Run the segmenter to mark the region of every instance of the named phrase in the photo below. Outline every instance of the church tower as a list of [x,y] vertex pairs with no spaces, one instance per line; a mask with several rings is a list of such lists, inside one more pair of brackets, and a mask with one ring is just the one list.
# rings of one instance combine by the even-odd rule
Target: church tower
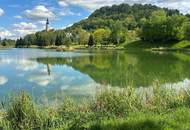
[[46,32],[48,32],[49,21],[47,17],[46,26]]

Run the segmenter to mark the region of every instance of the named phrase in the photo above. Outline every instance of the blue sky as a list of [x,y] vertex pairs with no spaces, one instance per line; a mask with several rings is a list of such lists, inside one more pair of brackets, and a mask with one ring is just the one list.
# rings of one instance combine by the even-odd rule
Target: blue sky
[[190,0],[0,0],[0,38],[10,38],[15,39],[28,34],[44,29],[44,23],[47,17],[50,19],[50,24],[51,28],[60,29],[65,27],[70,26],[74,23],[86,18],[96,9],[106,5],[110,6],[114,4],[126,3],[131,4],[137,3],[146,4],[152,4],[157,5],[163,7],[174,8],[178,9],[183,13],[190,13]]

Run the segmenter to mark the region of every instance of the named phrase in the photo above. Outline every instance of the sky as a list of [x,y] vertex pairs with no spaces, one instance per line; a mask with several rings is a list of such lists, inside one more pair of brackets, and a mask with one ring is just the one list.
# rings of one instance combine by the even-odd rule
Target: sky
[[135,3],[147,4],[151,4],[156,5],[161,7],[165,7],[174,9],[178,9],[185,14],[190,13],[190,0],[0,0],[0,36],[2,39],[6,38],[15,39],[44,29],[45,27],[45,22],[48,17],[50,22],[50,27],[56,29],[62,29],[72,25],[74,23],[86,18],[95,10],[103,6],[110,6],[116,4],[127,3],[131,5]]

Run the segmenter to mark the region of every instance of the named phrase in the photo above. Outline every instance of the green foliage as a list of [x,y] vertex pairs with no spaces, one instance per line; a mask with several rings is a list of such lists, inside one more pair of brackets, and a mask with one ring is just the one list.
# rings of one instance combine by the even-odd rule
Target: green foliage
[[70,37],[72,36],[66,34],[70,34],[65,32],[66,31],[60,30],[55,31],[53,30],[48,31],[50,32],[41,31],[43,32],[38,32],[35,34],[31,34],[27,35],[23,38],[17,39],[16,43],[16,47],[30,47],[31,45],[46,46],[51,46],[58,45],[56,46],[64,45],[69,46],[72,42]]
[[183,35],[185,40],[190,40],[190,22],[185,22],[182,27]]
[[35,107],[31,98],[26,93],[22,92],[18,97],[13,97],[11,101],[7,111],[7,120],[11,123],[11,127],[15,129],[35,129],[40,127],[40,120],[37,109]]
[[185,40],[180,42],[179,42],[173,45],[172,48],[181,48],[179,49],[184,48],[190,48],[190,41]]
[[[19,43],[22,45],[23,44],[24,45],[25,44],[28,48],[30,45],[34,45],[36,42],[36,38],[37,38],[35,34],[31,34],[24,37],[26,38],[23,39],[23,43]],[[19,44],[18,42],[17,44]],[[22,42],[22,41],[21,40],[21,42]]]
[[137,28],[137,23],[133,15],[129,16],[123,21],[123,23],[125,28],[129,30],[135,30],[133,29]]
[[10,47],[14,47],[16,43],[15,40],[7,39],[3,39],[2,41],[0,37],[0,46],[8,47],[12,46]]
[[185,16],[179,15],[167,16],[167,13],[163,10],[158,10],[160,11],[153,12],[150,18],[144,21],[142,26],[141,39],[146,41],[155,42],[163,42],[170,41],[181,40],[183,36],[181,30],[183,23],[187,21],[187,19]]
[[108,29],[99,29],[95,30],[95,32],[93,33],[94,39],[96,44],[107,45],[109,42],[110,35],[111,31]]
[[77,35],[78,41],[78,43],[81,45],[87,45],[88,43],[89,37],[89,33],[85,30],[80,28],[78,31],[77,29],[78,33],[78,37]]
[[110,38],[110,42],[116,45],[120,43],[124,43],[126,40],[126,32],[125,34],[126,30],[123,29],[122,24],[120,21],[117,21],[116,23],[112,25],[111,30]]
[[112,44],[117,45],[122,45],[123,43],[127,43],[135,41],[141,39],[145,41],[154,42],[179,41],[184,39],[188,40],[188,24],[182,24],[189,21],[189,16],[180,14],[178,10],[169,9],[165,8],[161,8],[153,5],[147,5],[135,4],[131,6],[127,4],[121,4],[119,5],[114,5],[110,7],[103,7],[97,10],[93,13],[86,19],[74,24],[74,25],[63,30],[56,30],[58,31],[51,30],[47,32],[43,31],[33,34],[25,36],[23,39],[18,39],[16,44],[19,48],[19,46],[29,47],[30,45],[47,46],[54,45],[58,46],[63,45],[70,46],[71,44],[88,45],[89,41],[90,34],[93,34],[93,45],[95,44],[108,45]]
[[[120,20],[124,19],[129,16],[133,15],[135,19],[140,20],[142,18],[147,18],[151,15],[151,11],[152,12],[162,9],[161,8],[153,5],[147,4],[143,5],[139,4],[135,4],[131,6],[127,4],[122,4],[118,5],[114,5],[110,7],[103,7],[97,10],[92,14],[91,13],[90,18],[97,18],[109,19]],[[164,10],[166,11],[168,15],[180,14],[178,10],[170,10],[165,8]]]
[[35,105],[31,99],[27,94],[23,93],[16,97],[12,98],[12,99],[8,108],[5,108],[5,118],[0,119],[0,125],[3,129],[7,128],[8,129],[59,129],[83,130],[84,129],[95,130],[93,129],[112,130],[123,129],[136,130],[140,129],[144,130],[159,129],[157,130],[166,129],[185,129],[190,126],[189,121],[190,120],[189,103],[190,100],[189,91],[183,91],[183,89],[177,92],[170,88],[162,88],[156,83],[154,88],[149,88],[149,91],[143,90],[139,92],[132,88],[113,90],[108,89],[104,89],[97,95],[95,100],[85,100],[79,103],[69,98],[65,98],[64,101],[57,106],[53,106],[48,108],[43,107],[43,109],[36,109]]
[[94,44],[94,38],[92,34],[89,36],[88,46],[93,46]]
[[56,35],[57,33],[55,41],[55,45],[60,46],[60,45],[64,45],[66,37],[66,36],[65,32],[59,31],[58,32],[57,30]]

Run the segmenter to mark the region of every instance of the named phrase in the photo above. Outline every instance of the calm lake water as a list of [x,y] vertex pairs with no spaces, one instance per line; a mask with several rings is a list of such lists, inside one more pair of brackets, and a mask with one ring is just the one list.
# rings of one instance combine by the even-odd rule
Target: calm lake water
[[52,50],[32,49],[11,49],[7,50],[0,50],[0,97],[1,99],[23,90],[29,92],[32,96],[37,98],[46,97],[61,97],[64,95],[77,97],[84,96],[94,96],[96,93],[96,88],[99,87],[109,86],[114,88],[132,86],[137,88],[142,87],[148,87],[157,81],[162,84],[189,85],[190,73],[190,55],[183,53],[157,53],[136,51],[88,51],[62,52],[57,52]]

